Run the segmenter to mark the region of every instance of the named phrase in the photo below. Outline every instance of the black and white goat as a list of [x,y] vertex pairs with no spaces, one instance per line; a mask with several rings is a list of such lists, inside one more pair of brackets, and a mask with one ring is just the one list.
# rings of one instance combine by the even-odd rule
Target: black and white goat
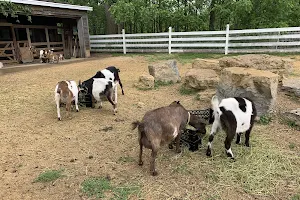
[[245,131],[245,144],[248,148],[250,146],[249,141],[250,133],[254,124],[254,120],[257,114],[256,109],[254,103],[250,99],[238,97],[224,99],[219,103],[217,96],[214,96],[211,101],[212,105],[213,113],[213,117],[214,119],[209,138],[208,146],[206,154],[207,156],[211,156],[212,142],[214,138],[214,134],[221,128],[226,132],[225,146],[226,152],[228,157],[234,158],[231,148],[231,143],[236,134],[237,136],[236,143],[240,145],[241,135]]
[[113,97],[112,99],[113,94],[114,82],[105,78],[91,78],[81,83],[81,81],[79,81],[79,86],[78,84],[79,92],[80,92],[83,90],[85,94],[89,94],[92,95],[92,107],[94,107],[95,101],[100,102],[100,107],[98,108],[102,108],[101,95],[105,95],[109,102],[113,105],[114,113],[115,115],[117,111],[117,103],[113,101]]
[[123,87],[120,79],[119,74],[120,70],[114,66],[111,66],[97,72],[92,78],[105,78],[112,81],[114,83],[113,87],[114,95],[114,102],[117,103],[117,83],[119,83],[122,90],[122,94],[124,95]]

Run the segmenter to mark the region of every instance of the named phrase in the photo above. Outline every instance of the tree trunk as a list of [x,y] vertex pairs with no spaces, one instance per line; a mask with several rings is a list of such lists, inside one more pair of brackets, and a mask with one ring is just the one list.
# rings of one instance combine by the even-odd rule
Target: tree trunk
[[209,30],[213,31],[214,29],[215,31],[215,26],[214,28],[215,22],[215,13],[214,9],[216,2],[216,0],[212,0],[211,2],[210,9],[210,13],[209,26]]
[[106,34],[117,34],[118,32],[118,27],[113,18],[109,10],[110,6],[108,4],[104,4],[105,11],[106,21]]

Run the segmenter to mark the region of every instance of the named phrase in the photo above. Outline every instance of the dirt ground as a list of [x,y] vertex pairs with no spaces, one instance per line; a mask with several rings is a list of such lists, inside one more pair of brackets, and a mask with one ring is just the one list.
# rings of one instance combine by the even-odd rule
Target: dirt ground
[[[214,165],[215,161],[226,165],[227,160],[223,151],[223,139],[222,135],[214,143],[220,143],[220,148],[214,145],[215,155],[213,159],[205,158],[205,147],[194,153],[186,151],[179,155],[165,147],[160,151],[157,162],[158,176],[153,178],[149,173],[149,161],[150,151],[144,151],[144,167],[137,166],[138,154],[137,130],[131,131],[131,122],[141,119],[145,112],[158,107],[167,105],[174,100],[180,100],[187,109],[200,109],[209,107],[209,102],[202,102],[197,100],[192,96],[184,96],[179,93],[180,84],[161,87],[155,90],[144,91],[136,89],[133,85],[137,82],[139,75],[148,72],[148,62],[143,56],[113,57],[108,56],[84,61],[5,74],[0,76],[1,91],[0,96],[1,101],[0,108],[1,117],[0,124],[0,199],[24,200],[61,199],[71,200],[84,199],[89,199],[81,190],[81,182],[90,177],[109,177],[114,185],[130,184],[140,186],[140,195],[131,195],[129,199],[251,199],[290,199],[300,194],[299,180],[292,176],[279,177],[280,182],[274,185],[270,192],[252,193],[245,189],[242,182],[234,182],[233,186],[225,178],[215,182],[214,173],[218,170]],[[57,82],[61,80],[85,80],[91,77],[97,71],[112,65],[116,66],[121,70],[120,75],[124,88],[125,96],[121,95],[120,87],[118,91],[118,113],[114,117],[112,107],[108,102],[104,102],[102,110],[80,107],[80,113],[72,112],[70,118],[66,118],[65,112],[62,108],[62,121],[58,121],[54,99],[54,89]],[[293,157],[290,164],[299,163],[300,155],[300,133],[287,125],[274,120],[268,126],[256,125],[253,132],[253,146],[251,152],[260,144],[260,138],[264,137],[269,142],[264,146],[273,145],[285,154],[279,154]],[[64,169],[65,176],[52,183],[34,183],[35,178],[47,169]],[[285,96],[282,92],[278,95],[278,111],[300,108],[299,100]],[[191,67],[191,63],[183,64],[178,63],[179,71],[182,76]],[[300,58],[295,57],[295,74],[300,73]],[[237,155],[246,148],[233,146],[233,150]],[[293,168],[293,175],[298,173],[299,168]],[[107,131],[102,129],[109,126],[113,129]],[[187,174],[184,166],[192,172]],[[203,145],[208,141],[205,137]],[[269,169],[259,169],[264,171]]]

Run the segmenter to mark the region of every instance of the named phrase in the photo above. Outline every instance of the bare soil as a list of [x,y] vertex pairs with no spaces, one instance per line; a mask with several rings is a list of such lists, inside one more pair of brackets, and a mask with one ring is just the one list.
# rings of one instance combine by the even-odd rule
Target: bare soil
[[[142,91],[134,87],[140,75],[148,72],[148,62],[143,56],[121,57],[100,57],[77,63],[61,64],[47,68],[35,69],[5,74],[0,76],[1,91],[0,96],[1,101],[0,108],[1,117],[0,126],[0,199],[24,200],[59,199],[75,200],[88,198],[81,190],[81,182],[90,177],[110,177],[114,185],[128,184],[140,186],[141,190],[139,195],[132,195],[129,199],[277,199],[288,199],[300,193],[299,185],[284,177],[274,191],[260,195],[247,192],[241,182],[231,186],[223,180],[214,183],[214,178],[208,175],[214,173],[213,161],[205,157],[205,146],[207,138],[203,140],[204,147],[197,152],[191,153],[185,150],[182,154],[177,155],[173,150],[163,147],[159,154],[157,165],[159,176],[153,178],[149,173],[149,161],[150,151],[144,151],[144,166],[137,165],[139,147],[137,140],[137,132],[131,130],[131,123],[136,120],[140,120],[146,111],[168,104],[175,100],[180,100],[187,109],[200,109],[208,108],[209,103],[196,100],[195,96],[184,96],[179,93],[180,84],[176,84],[159,88],[155,90]],[[54,89],[57,82],[61,80],[87,80],[99,70],[112,65],[116,66],[121,70],[120,75],[124,88],[125,96],[118,89],[118,113],[114,117],[112,105],[104,101],[102,109],[95,109],[80,107],[80,113],[72,112],[68,119],[62,107],[62,121],[58,121],[54,99]],[[268,142],[299,160],[300,154],[300,132],[274,119],[268,126],[256,125],[253,131],[253,137],[257,135],[266,136]],[[65,176],[52,183],[34,183],[35,178],[46,169],[64,169]],[[279,92],[278,101],[278,112],[293,109],[300,107],[299,99],[291,98]],[[218,150],[216,144],[214,160],[228,162],[222,149]],[[183,64],[178,63],[179,71],[182,76],[191,67],[191,63]],[[295,74],[300,74],[300,59],[295,58]],[[223,139],[221,134],[220,139],[215,141],[223,147]],[[111,126],[113,130],[104,130]],[[233,150],[238,149],[234,144]],[[292,150],[290,144],[294,144]]]

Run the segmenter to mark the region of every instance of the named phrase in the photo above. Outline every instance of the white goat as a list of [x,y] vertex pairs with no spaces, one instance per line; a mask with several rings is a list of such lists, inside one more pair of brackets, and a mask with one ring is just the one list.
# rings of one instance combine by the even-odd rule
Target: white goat
[[218,128],[222,128],[226,133],[225,147],[226,151],[228,157],[234,158],[231,148],[231,143],[236,134],[237,136],[236,144],[240,144],[240,139],[241,133],[245,132],[245,145],[249,148],[249,141],[250,133],[254,124],[254,120],[257,114],[256,109],[254,103],[250,100],[246,98],[237,97],[224,99],[219,103],[218,97],[214,96],[211,101],[212,105],[214,121],[212,126],[211,131],[209,138],[208,146],[206,154],[207,156],[211,156],[211,152],[212,142],[214,138],[214,134],[218,131]]
[[69,113],[71,106],[72,101],[75,101],[75,105],[77,113],[79,111],[78,104],[78,88],[75,81],[60,81],[62,82],[58,82],[55,88],[55,100],[57,108],[58,120],[61,120],[60,109],[61,102],[66,104],[67,115],[68,117]]

